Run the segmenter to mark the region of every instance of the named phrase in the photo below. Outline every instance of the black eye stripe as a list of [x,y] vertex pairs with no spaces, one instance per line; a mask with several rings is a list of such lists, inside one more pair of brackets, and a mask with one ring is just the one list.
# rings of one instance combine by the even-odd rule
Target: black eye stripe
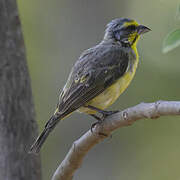
[[134,25],[130,25],[128,26],[124,26],[118,29],[116,29],[113,31],[113,35],[116,40],[126,42],[128,41],[128,38],[131,34],[135,34],[133,33],[137,32],[137,27],[139,26]]
[[134,25],[130,25],[126,27],[125,26],[125,30],[131,31],[135,31],[137,27]]
[[137,27],[138,26],[132,25],[128,25],[130,26],[123,27],[114,31],[115,32],[122,32],[124,34],[128,34],[128,33],[136,31]]

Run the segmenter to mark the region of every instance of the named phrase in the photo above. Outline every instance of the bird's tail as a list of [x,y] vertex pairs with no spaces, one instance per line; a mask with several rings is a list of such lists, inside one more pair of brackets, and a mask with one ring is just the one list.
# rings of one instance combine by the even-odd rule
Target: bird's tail
[[61,114],[55,113],[49,120],[46,124],[44,129],[42,133],[40,134],[31,147],[29,153],[39,153],[40,150],[43,144],[51,131],[54,129],[58,122],[66,116],[65,114]]

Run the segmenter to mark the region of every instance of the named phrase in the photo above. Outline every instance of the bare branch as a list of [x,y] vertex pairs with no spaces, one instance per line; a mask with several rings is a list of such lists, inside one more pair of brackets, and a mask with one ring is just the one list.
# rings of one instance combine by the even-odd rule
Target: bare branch
[[111,132],[118,128],[130,125],[136,121],[137,120],[143,119],[145,118],[149,118],[153,119],[158,118],[161,116],[174,115],[180,115],[180,101],[156,101],[158,102],[150,103],[141,103],[133,107],[128,108],[122,111],[107,117],[101,126],[97,126],[93,129],[93,133],[92,134],[90,130],[87,132],[80,138],[74,142],[71,148],[65,158],[59,166],[55,172],[52,178],[52,180],[71,180],[73,177],[74,172],[79,168],[82,163],[83,158],[84,158],[87,153],[93,146],[101,141],[107,137],[99,135],[99,132],[107,134],[109,136]]

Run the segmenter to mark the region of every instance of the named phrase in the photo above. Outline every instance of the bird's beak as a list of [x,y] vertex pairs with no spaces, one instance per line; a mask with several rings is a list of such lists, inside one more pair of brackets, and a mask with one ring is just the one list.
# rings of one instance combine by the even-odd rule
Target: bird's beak
[[137,31],[139,35],[141,35],[150,31],[151,31],[151,29],[143,25],[140,25],[137,27]]

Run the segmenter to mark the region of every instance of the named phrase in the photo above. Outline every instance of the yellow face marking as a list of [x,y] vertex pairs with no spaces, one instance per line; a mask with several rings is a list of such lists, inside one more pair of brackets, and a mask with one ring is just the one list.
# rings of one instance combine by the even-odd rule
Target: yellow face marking
[[136,21],[133,21],[129,22],[125,22],[124,25],[126,27],[132,25],[138,26],[139,25]]
[[[131,47],[136,47],[137,43],[140,37],[140,35],[136,32],[129,35],[128,40],[131,43],[133,42],[133,45]],[[136,39],[135,38],[136,38]],[[135,40],[135,41],[134,40]],[[133,42],[134,41],[134,42]]]
[[[133,43],[133,47],[132,48],[134,47],[134,50],[137,44],[137,40],[138,41],[140,37],[138,33],[137,32],[133,32],[135,33],[130,34],[128,38],[128,40],[131,44],[132,43],[132,41]],[[136,21],[132,21],[130,22],[125,22],[124,25],[126,27],[133,25],[135,26],[139,26],[139,25]],[[135,37],[137,39],[135,40]],[[135,41],[134,43],[133,40],[134,42],[134,39]]]

